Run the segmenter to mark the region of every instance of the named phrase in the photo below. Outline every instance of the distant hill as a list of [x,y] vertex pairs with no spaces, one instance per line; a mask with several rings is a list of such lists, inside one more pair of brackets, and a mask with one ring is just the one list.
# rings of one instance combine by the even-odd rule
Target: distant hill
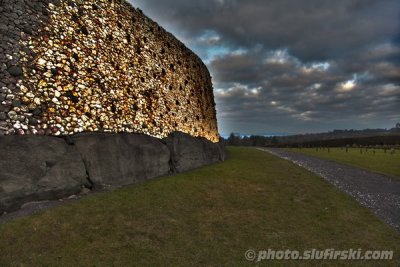
[[354,130],[335,130],[331,132],[310,134],[305,134],[285,136],[277,137],[280,143],[300,143],[314,141],[334,140],[338,139],[355,138],[360,138],[380,136],[395,136],[400,135],[400,129],[398,128],[388,129],[376,129]]
[[311,146],[316,145],[322,145],[337,146],[358,144],[361,145],[395,145],[400,143],[400,128],[394,128],[390,129],[376,129],[354,130],[335,130],[330,132],[320,133],[304,134],[281,136],[239,136],[235,134],[231,134],[226,140],[227,144],[232,145],[255,146],[290,146],[307,145]]

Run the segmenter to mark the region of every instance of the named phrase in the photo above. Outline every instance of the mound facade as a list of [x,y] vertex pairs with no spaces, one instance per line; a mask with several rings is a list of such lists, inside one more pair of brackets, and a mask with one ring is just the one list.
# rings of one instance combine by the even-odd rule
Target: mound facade
[[203,137],[213,142],[218,142],[219,138],[211,77],[203,62],[177,39],[125,1],[115,0],[86,1],[74,0],[2,0],[0,7],[0,135],[71,135],[82,132],[119,132],[144,134],[163,139],[173,132],[183,132],[195,137]]

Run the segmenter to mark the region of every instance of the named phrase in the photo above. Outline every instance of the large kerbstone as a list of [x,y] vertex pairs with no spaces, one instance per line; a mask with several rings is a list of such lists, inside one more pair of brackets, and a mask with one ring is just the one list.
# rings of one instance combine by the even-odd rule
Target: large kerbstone
[[77,135],[72,138],[85,163],[88,174],[95,188],[112,187],[118,187],[161,176],[168,174],[170,170],[169,162],[170,160],[170,153],[167,147],[160,140],[146,135],[134,134],[111,134],[92,133]]
[[0,136],[0,214],[3,212],[17,209],[26,202],[33,201],[62,198],[76,193],[80,191],[82,186],[87,183],[85,167],[78,152],[74,148],[67,145],[65,141],[59,138],[51,137],[27,136]]
[[167,145],[171,153],[171,162],[175,172],[182,172],[187,171],[207,165],[219,162],[225,160],[226,156],[225,150],[224,146],[220,143],[213,143],[208,140],[204,138],[195,138],[187,134],[180,132],[174,132],[164,139],[165,144]]
[[226,149],[226,147],[223,141],[221,139],[219,143],[218,143],[220,154],[220,160],[223,161],[227,160],[228,158],[228,153]]
[[45,200],[52,200],[66,197],[80,192],[82,187],[106,188],[110,189],[146,180],[176,172],[182,172],[225,160],[226,156],[224,146],[220,143],[213,143],[204,138],[195,138],[183,133],[177,132],[162,140],[150,136],[137,134],[119,134],[89,133],[61,138],[45,136],[0,136],[0,213],[15,210],[27,202]]

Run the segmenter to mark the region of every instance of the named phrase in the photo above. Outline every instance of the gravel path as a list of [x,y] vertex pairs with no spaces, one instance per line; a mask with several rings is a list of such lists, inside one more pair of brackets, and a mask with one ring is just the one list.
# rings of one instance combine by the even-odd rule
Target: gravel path
[[396,180],[389,176],[372,172],[331,161],[317,158],[298,153],[290,152],[281,149],[271,148],[259,148],[259,149],[270,153],[279,157],[290,161],[320,176],[346,193],[354,198],[363,205],[372,210],[375,214],[400,232],[400,181]]

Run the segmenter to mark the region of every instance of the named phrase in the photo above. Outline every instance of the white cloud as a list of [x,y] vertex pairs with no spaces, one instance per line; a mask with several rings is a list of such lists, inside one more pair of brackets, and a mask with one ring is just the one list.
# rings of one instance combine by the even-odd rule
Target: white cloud
[[341,84],[341,90],[345,92],[350,91],[351,91],[355,88],[356,84],[357,83],[353,80],[348,80],[350,81],[347,81]]
[[247,85],[240,84],[236,82],[233,86],[227,89],[216,89],[214,90],[216,98],[221,97],[231,97],[235,96],[250,97],[257,97],[261,93],[262,87],[250,87]]
[[293,57],[288,53],[287,49],[277,49],[279,50],[271,51],[269,52],[267,57],[266,59],[266,63],[269,64],[285,64],[289,62],[297,62],[298,60]]
[[306,65],[302,67],[302,71],[306,73],[319,72],[324,72],[328,71],[331,66],[331,63],[327,62],[321,62],[317,63],[313,63]]
[[305,112],[301,112],[303,113],[293,115],[293,117],[294,117],[301,120],[306,121],[311,121],[316,119],[312,117],[316,113],[312,111],[307,111]]
[[316,83],[309,87],[309,90],[313,90],[312,91],[320,89],[322,86],[322,84],[320,83]]
[[277,107],[277,109],[286,113],[295,113],[296,111],[296,110],[288,106],[284,105]]
[[336,89],[339,92],[344,93],[353,91],[357,86],[357,74],[353,75],[353,79],[349,80],[346,81],[339,84]]

